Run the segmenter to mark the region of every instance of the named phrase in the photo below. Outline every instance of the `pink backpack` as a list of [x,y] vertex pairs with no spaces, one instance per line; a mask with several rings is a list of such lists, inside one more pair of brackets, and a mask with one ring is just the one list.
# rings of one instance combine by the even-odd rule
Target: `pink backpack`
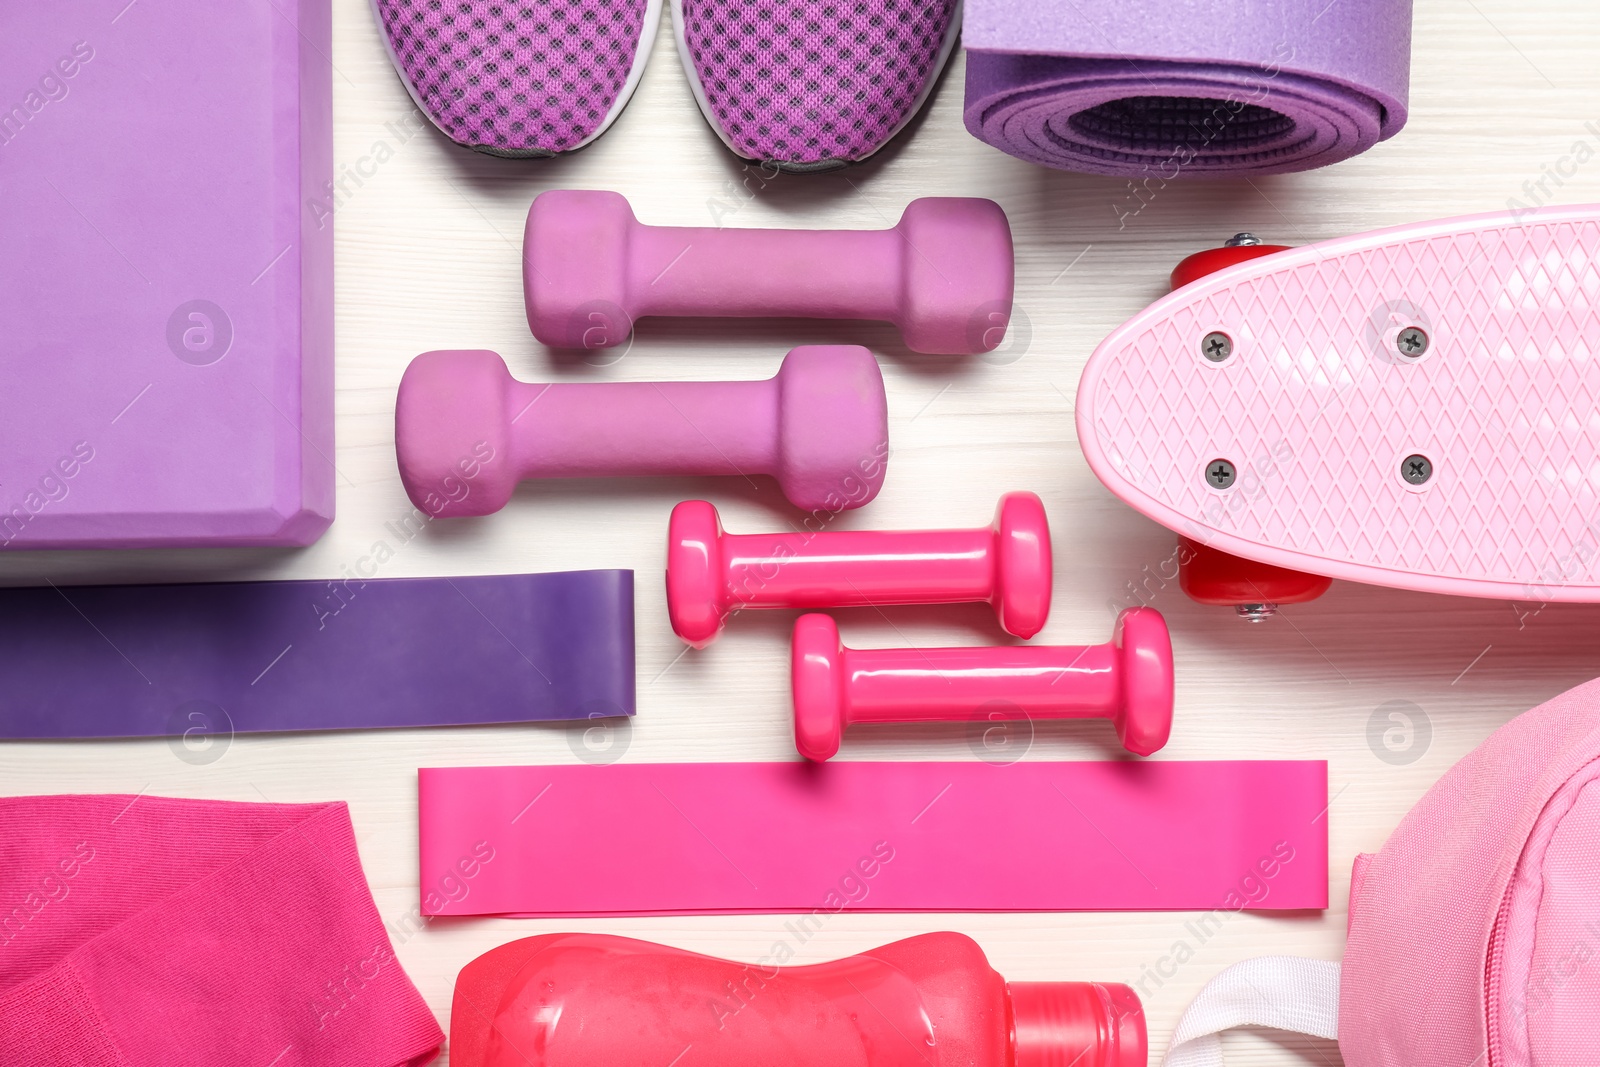
[[1408,814],[1378,854],[1357,857],[1352,884],[1348,942],[1343,964],[1279,957],[1247,961],[1226,970],[1205,987],[1183,1016],[1164,1062],[1167,1067],[1221,1065],[1220,1032],[1238,1025],[1266,1026],[1337,1038],[1348,1067],[1575,1067],[1600,1063],[1600,784],[1600,680],[1573,689],[1506,724],[1449,771]]

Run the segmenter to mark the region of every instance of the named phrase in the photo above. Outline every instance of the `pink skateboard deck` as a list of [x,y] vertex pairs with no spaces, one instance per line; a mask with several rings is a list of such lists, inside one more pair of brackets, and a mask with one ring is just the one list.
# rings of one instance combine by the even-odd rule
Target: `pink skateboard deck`
[[1492,215],[1405,226],[1284,251],[1228,266],[1176,290],[1116,330],[1094,351],[1079,386],[1076,423],[1093,472],[1128,505],[1208,549],[1292,571],[1397,588],[1489,598],[1600,602],[1600,205]]

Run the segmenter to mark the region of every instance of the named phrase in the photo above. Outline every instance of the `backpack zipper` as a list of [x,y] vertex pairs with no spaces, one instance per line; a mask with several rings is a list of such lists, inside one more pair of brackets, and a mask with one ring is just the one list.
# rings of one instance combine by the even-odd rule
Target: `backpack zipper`
[[1504,931],[1508,918],[1513,882],[1508,884],[1497,911],[1488,943],[1485,973],[1486,1046],[1484,1059],[1486,1067],[1498,1067],[1500,1059],[1501,1037],[1502,962]]

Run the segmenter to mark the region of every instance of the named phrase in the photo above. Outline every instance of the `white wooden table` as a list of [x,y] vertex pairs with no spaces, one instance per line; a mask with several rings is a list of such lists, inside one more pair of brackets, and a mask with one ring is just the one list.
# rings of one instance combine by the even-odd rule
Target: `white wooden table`
[[[410,511],[396,473],[391,426],[396,383],[411,356],[436,347],[495,348],[523,379],[766,377],[797,343],[868,343],[879,353],[889,393],[893,461],[880,499],[837,520],[838,528],[981,525],[1003,489],[1034,489],[1048,505],[1056,553],[1055,609],[1041,642],[1104,641],[1116,609],[1143,599],[1168,615],[1178,664],[1178,721],[1162,759],[1325,758],[1331,762],[1332,908],[1324,914],[1239,915],[1202,946],[1185,929],[1189,914],[839,915],[800,950],[806,962],[832,958],[925,930],[958,929],[977,937],[1006,978],[1123,980],[1144,990],[1156,1063],[1181,1010],[1202,983],[1232,961],[1270,952],[1340,957],[1351,858],[1375,848],[1438,775],[1508,718],[1600,672],[1600,608],[1475,602],[1338,584],[1328,596],[1257,627],[1191,603],[1161,575],[1174,539],[1109,496],[1077,451],[1071,407],[1079,373],[1096,341],[1159,294],[1178,259],[1243,229],[1290,245],[1416,220],[1501,208],[1569,156],[1551,202],[1600,201],[1600,7],[1588,0],[1418,0],[1411,125],[1361,158],[1310,175],[1170,184],[1119,229],[1127,183],[1036,168],[976,142],[960,124],[964,69],[958,55],[926,112],[879,160],[841,173],[760,180],[729,155],[698,115],[666,26],[634,103],[595,147],[558,162],[509,162],[462,151],[410,116],[413,106],[390,67],[365,0],[335,0],[336,160],[387,157],[338,208],[338,521],[317,545],[301,552],[5,554],[0,579],[13,583],[224,577],[334,577],[386,539],[394,550],[382,577],[613,567],[636,569],[639,709],[625,758],[633,762],[790,759],[786,613],[745,614],[710,650],[687,653],[666,624],[661,580],[667,512],[679,498],[708,496],[735,531],[769,529],[786,511],[775,489],[702,479],[526,486],[498,516],[435,527],[401,546],[384,525]],[[917,195],[991,196],[1009,212],[1019,252],[1015,342],[987,358],[955,359],[909,354],[889,327],[798,322],[710,324],[650,320],[614,364],[557,360],[529,336],[522,309],[519,249],[524,212],[536,192],[563,186],[621,190],[645,222],[690,225],[884,227]],[[202,767],[178,759],[165,741],[0,746],[0,789],[9,794],[118,791],[254,801],[348,800],[380,912],[397,921],[417,900],[416,767],[575,760],[566,729],[524,727],[236,738],[222,758]],[[476,954],[512,938],[559,929],[608,930],[732,957],[759,957],[782,928],[781,915],[560,921],[486,920],[425,929],[397,946],[400,958],[446,1027],[455,973]],[[997,634],[985,608],[838,613],[847,642],[861,645],[989,643]],[[842,758],[972,760],[963,728],[868,730],[851,735]],[[1231,1063],[1336,1063],[1336,1046],[1255,1033],[1229,1039]],[[1100,724],[1041,726],[1026,759],[1103,758],[1109,734]],[[1369,742],[1369,722],[1395,700],[1418,724],[1410,751],[1386,762]],[[1167,959],[1184,941],[1194,955],[1179,967]]]

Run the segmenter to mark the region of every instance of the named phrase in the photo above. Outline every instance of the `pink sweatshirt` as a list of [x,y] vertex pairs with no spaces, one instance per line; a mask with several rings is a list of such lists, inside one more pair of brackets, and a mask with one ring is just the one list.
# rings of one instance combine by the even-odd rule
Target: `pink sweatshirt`
[[172,1067],[390,1067],[426,1064],[435,1058],[444,1035],[396,958],[364,877],[346,804],[257,804],[106,795],[0,798],[0,1063],[13,1067]]

